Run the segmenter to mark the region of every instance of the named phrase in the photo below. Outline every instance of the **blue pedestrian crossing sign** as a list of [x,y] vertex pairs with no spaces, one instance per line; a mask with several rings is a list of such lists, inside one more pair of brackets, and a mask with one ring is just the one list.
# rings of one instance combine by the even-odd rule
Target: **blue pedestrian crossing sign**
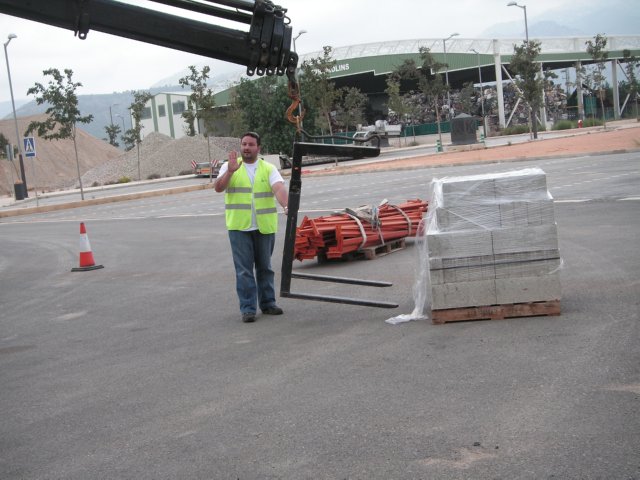
[[35,141],[34,137],[25,137],[23,139],[25,156],[28,157],[36,157]]

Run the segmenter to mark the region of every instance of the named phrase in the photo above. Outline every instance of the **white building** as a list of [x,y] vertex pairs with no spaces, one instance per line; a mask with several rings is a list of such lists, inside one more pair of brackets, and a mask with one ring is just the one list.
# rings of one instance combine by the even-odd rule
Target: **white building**
[[[169,92],[155,94],[147,103],[143,112],[141,123],[143,127],[142,131],[143,135],[153,132],[158,132],[176,139],[186,136],[188,128],[187,124],[181,114],[187,109],[189,104],[188,99],[189,95],[182,93],[173,93]],[[197,121],[195,125],[196,134],[201,133]]]

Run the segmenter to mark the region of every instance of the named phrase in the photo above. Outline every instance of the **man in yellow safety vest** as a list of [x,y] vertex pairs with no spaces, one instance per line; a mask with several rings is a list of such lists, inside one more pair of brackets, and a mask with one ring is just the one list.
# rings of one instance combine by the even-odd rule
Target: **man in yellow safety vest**
[[276,201],[287,211],[288,193],[284,181],[277,168],[258,156],[260,152],[260,136],[253,132],[247,132],[241,138],[241,156],[235,151],[229,152],[229,161],[222,165],[214,186],[217,192],[225,192],[225,216],[236,275],[236,287],[243,323],[255,322],[258,306],[264,315],[279,315],[284,311],[276,305],[274,279],[271,261],[278,224]]

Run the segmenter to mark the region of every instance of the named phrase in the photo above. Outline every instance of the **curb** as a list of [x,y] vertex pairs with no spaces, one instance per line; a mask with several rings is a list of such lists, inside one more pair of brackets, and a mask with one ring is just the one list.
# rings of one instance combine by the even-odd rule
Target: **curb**
[[159,196],[163,196],[200,190],[213,189],[213,184],[202,184],[182,187],[178,187],[119,195],[113,196],[90,199],[44,206],[20,208],[4,211],[0,211],[0,218],[12,217],[16,216],[48,212],[102,204]]
[[[522,157],[515,157],[506,159],[492,160],[476,160],[471,162],[451,161],[440,163],[432,163],[421,165],[412,165],[395,167],[394,170],[398,171],[403,170],[411,170],[425,168],[437,168],[455,166],[460,166],[485,163],[490,164],[513,163],[518,162],[542,160],[552,158],[562,159],[563,158],[574,158],[577,154],[571,154],[557,155],[553,155]],[[351,173],[367,173],[363,164],[351,166],[347,165],[321,170],[302,170],[303,176],[329,176],[346,174]],[[640,153],[640,148],[622,149],[585,153],[581,155],[586,157],[616,154],[636,153]],[[390,167],[370,171],[385,171],[391,169]],[[392,162],[395,160],[390,160],[387,162]],[[285,176],[289,177],[290,173]]]

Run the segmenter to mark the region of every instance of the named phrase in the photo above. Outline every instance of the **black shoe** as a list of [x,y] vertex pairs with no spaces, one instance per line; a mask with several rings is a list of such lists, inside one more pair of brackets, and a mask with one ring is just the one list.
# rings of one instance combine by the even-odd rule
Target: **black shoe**
[[247,323],[251,323],[255,322],[256,318],[255,313],[243,313],[242,316],[242,322]]
[[279,315],[283,314],[283,310],[279,307],[274,305],[275,306],[272,306],[262,310],[263,315],[264,314],[271,315]]

